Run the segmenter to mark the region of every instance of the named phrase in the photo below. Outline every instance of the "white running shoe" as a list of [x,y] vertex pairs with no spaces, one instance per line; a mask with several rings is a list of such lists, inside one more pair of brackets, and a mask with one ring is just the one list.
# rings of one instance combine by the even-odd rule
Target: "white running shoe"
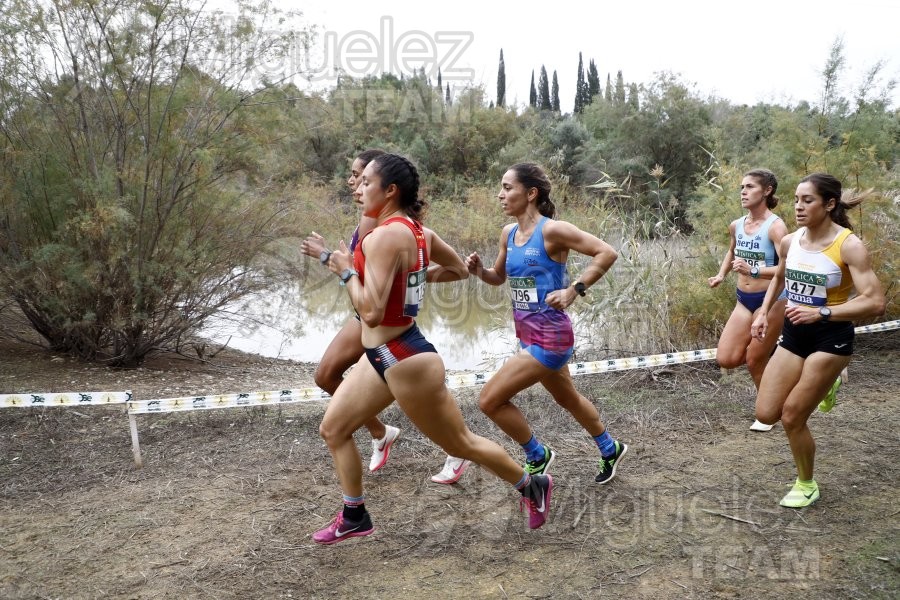
[[472,462],[468,460],[454,457],[448,455],[443,468],[440,473],[432,476],[431,480],[436,483],[449,485],[455,483],[460,479],[467,468]]
[[755,431],[766,432],[771,430],[774,425],[768,424],[763,423],[756,419],[753,424],[750,426],[750,430]]
[[379,470],[385,465],[389,457],[390,451],[393,444],[400,435],[400,429],[389,425],[385,425],[386,431],[385,436],[381,439],[372,439],[373,451],[370,462],[369,469],[372,472]]

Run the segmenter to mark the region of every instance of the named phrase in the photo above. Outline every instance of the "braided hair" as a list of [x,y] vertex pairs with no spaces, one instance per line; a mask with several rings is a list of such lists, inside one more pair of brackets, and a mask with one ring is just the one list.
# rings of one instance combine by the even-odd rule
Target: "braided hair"
[[420,222],[424,220],[427,203],[418,198],[420,180],[417,168],[409,159],[400,155],[387,153],[374,158],[370,164],[374,165],[374,171],[381,176],[381,188],[385,189],[393,183],[397,186],[399,193],[399,206],[412,218]]
[[552,185],[546,174],[540,166],[534,163],[519,163],[510,167],[509,170],[514,172],[517,180],[520,183],[528,190],[535,187],[538,191],[538,196],[536,202],[536,207],[541,215],[550,218],[554,218],[556,213],[556,206],[550,198],[550,194]]
[[778,185],[777,179],[773,172],[766,169],[754,169],[744,174],[744,176],[754,178],[763,188],[772,187],[771,193],[766,194],[765,199],[766,205],[768,209],[774,209],[780,200],[775,195]]

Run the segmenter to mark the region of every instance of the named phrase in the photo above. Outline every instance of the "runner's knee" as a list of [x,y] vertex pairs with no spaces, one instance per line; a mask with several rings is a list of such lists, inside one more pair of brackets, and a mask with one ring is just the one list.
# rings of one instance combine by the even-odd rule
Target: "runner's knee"
[[342,373],[336,373],[335,370],[325,363],[320,363],[317,367],[314,374],[314,381],[317,386],[327,392],[332,393],[342,381]]
[[782,417],[781,412],[777,406],[768,406],[757,401],[755,411],[755,418],[762,423],[769,425],[772,425],[778,422]]
[[782,412],[781,419],[782,425],[786,432],[790,433],[795,430],[800,429],[806,426],[807,419],[808,417],[803,413],[786,407]]
[[730,353],[717,351],[717,362],[720,367],[730,369],[736,368],[745,364],[745,355],[742,353]]
[[346,427],[341,423],[335,420],[326,418],[321,421],[319,428],[319,436],[330,446],[334,443],[352,436],[352,431],[348,432]]

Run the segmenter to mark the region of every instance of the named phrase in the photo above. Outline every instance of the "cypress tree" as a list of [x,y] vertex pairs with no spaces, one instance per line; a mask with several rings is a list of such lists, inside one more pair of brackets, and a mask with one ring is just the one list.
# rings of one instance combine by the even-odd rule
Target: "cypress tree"
[[443,87],[442,82],[442,76],[440,66],[438,70],[437,81],[437,89],[439,92],[442,91]]
[[620,105],[624,104],[626,100],[625,88],[623,76],[621,69],[617,73],[617,78],[615,86],[615,102]]
[[505,67],[503,52],[501,48],[500,54],[497,84],[497,107],[505,107],[505,92],[506,88]]
[[452,105],[452,101],[449,84],[447,82],[446,87],[445,101],[448,106]]
[[604,95],[606,101],[612,103],[612,88],[610,75],[608,72],[605,93],[605,97]]
[[539,89],[539,108],[542,110],[552,110],[552,106],[550,98],[549,80],[545,66],[542,65],[539,78],[538,91]]
[[535,85],[534,70],[532,70],[531,79],[530,90],[529,103],[531,107],[537,107],[537,93]]
[[599,95],[601,93],[599,75],[596,65],[593,59],[591,59],[589,66],[587,78],[588,90],[588,94],[587,101],[589,104],[593,102],[594,97]]
[[629,87],[629,92],[628,103],[631,108],[638,112],[639,109],[639,92],[638,87],[636,83],[631,83]]
[[584,97],[583,93],[584,83],[584,74],[582,54],[583,53],[579,52],[579,57],[576,82],[576,86],[574,102],[574,113],[578,114],[583,111],[584,103]]
[[554,69],[552,80],[551,93],[551,98],[552,110],[557,113],[561,112],[560,106],[559,91],[559,86],[557,77],[557,73]]

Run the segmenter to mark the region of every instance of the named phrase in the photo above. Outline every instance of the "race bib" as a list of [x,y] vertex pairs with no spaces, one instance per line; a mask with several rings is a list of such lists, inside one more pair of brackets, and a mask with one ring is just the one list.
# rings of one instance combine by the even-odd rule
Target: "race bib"
[[539,310],[539,300],[536,285],[536,281],[534,277],[509,277],[509,283],[512,303],[514,309],[523,311],[536,312]]
[[744,260],[751,268],[756,267],[761,268],[766,266],[765,259],[765,253],[736,248],[735,251],[735,256]]
[[825,306],[827,298],[827,276],[793,269],[785,269],[785,284],[789,300],[795,303],[810,306]]
[[426,277],[427,267],[415,272],[410,272],[407,276],[407,282],[405,295],[403,315],[409,317],[416,317],[425,294]]

